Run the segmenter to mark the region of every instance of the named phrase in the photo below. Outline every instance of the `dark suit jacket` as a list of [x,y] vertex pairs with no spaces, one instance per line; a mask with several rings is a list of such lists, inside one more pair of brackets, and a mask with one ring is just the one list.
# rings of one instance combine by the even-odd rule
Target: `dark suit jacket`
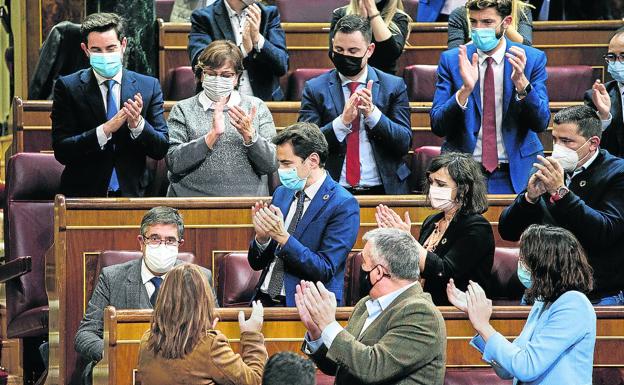
[[[254,240],[249,247],[248,259],[250,266],[255,270],[263,270],[256,288],[258,292],[267,275],[269,266],[275,257],[283,258],[284,262],[284,283],[286,298],[286,305],[290,307],[295,306],[294,297],[296,286],[302,279],[315,282],[320,281],[324,283],[328,290],[334,293],[339,304],[341,303],[344,283],[344,273],[346,259],[356,240],[360,224],[359,205],[355,198],[328,175],[305,211],[294,232],[284,246],[280,248],[276,241],[272,241],[264,251],[260,252]],[[285,218],[295,197],[295,191],[279,186],[273,194],[272,204],[280,208]]]
[[600,298],[624,289],[624,263],[622,263],[622,250],[624,250],[624,160],[613,156],[605,150],[600,150],[599,155],[588,168],[573,178],[569,186],[570,192],[563,198],[554,204],[550,203],[548,193],[534,205],[527,202],[522,191],[515,201],[501,213],[498,227],[501,237],[506,240],[517,241],[524,230],[531,224],[551,224],[565,228],[572,232],[581,243],[594,270],[594,285],[595,289],[590,298]]
[[139,74],[128,70],[123,70],[121,89],[121,102],[133,98],[137,91],[141,93],[143,100],[143,109],[141,113],[145,121],[144,129],[136,139],[132,139],[127,124],[123,125],[112,137],[102,150],[97,140],[96,127],[106,122],[106,113],[102,96],[96,78],[91,69],[85,69],[69,75],[59,78],[55,85],[53,106],[51,115],[52,125],[52,141],[55,157],[65,167],[61,179],[61,193],[73,197],[105,197],[114,166],[117,172],[120,188],[124,196],[135,197],[143,196],[146,188],[152,177],[146,169],[146,156],[156,159],[162,159],[166,154],[168,147],[168,131],[163,115],[163,101],[161,88],[157,79]]
[[[609,1],[605,0],[594,0],[590,1],[584,0],[550,0],[549,16],[548,20],[564,20],[564,15],[566,20],[595,20],[612,19]],[[532,10],[534,20],[538,20],[538,16],[544,1],[542,0],[529,0],[527,1],[535,7]]]
[[[283,100],[284,96],[279,84],[279,77],[285,75],[288,69],[288,53],[286,48],[285,33],[281,27],[279,13],[276,7],[259,4],[261,11],[261,17],[260,32],[265,38],[264,46],[260,52],[253,50],[248,55],[243,62],[245,68],[248,72],[251,86],[255,96],[265,101],[278,101]],[[213,40],[224,40],[236,41],[232,29],[228,13],[223,0],[218,0],[207,7],[196,10],[192,13],[188,49],[191,63],[194,67],[200,54]]]
[[[424,290],[431,294],[434,303],[439,306],[449,305],[446,293],[446,285],[451,277],[459,289],[465,291],[469,280],[477,281],[488,294],[490,277],[495,247],[493,232],[490,223],[480,214],[468,214],[458,213],[451,222],[437,246],[435,252],[428,252],[424,270],[420,274],[425,279]],[[423,244],[435,229],[435,224],[443,217],[444,213],[438,213],[428,217],[423,223],[418,241]]]
[[[405,194],[409,193],[407,182],[410,171],[403,159],[410,149],[411,139],[411,129],[409,105],[406,86],[403,79],[383,72],[368,65],[368,79],[374,82],[372,90],[373,102],[382,113],[381,118],[375,127],[367,127],[366,131],[372,147],[375,160],[386,194]],[[346,140],[338,142],[332,126],[332,121],[342,113],[345,101],[340,79],[337,70],[332,70],[306,82],[302,97],[299,121],[312,122],[319,126],[327,139],[329,146],[329,155],[326,168],[334,180],[339,180],[346,154]]]
[[[622,110],[622,97],[620,93],[617,81],[613,80],[605,84],[606,89],[609,94],[611,101],[611,110],[612,120],[610,125],[603,131],[600,146],[611,154],[620,157],[624,157],[624,120]],[[592,88],[584,94],[585,104],[597,109],[592,100]]]
[[[550,116],[549,102],[546,87],[546,57],[544,53],[534,48],[515,43],[507,39],[507,53],[512,46],[520,47],[525,50],[527,59],[525,70],[525,75],[533,88],[526,97],[519,101],[516,100],[515,88],[511,79],[512,67],[504,58],[503,120],[502,125],[503,141],[508,155],[511,179],[514,189],[517,193],[526,187],[530,171],[537,156],[543,154],[543,147],[537,134],[548,127]],[[430,114],[432,130],[437,136],[446,137],[442,147],[443,152],[455,151],[473,154],[481,126],[482,109],[479,82],[477,82],[474,89],[467,102],[467,108],[465,112],[458,104],[454,94],[464,85],[459,71],[458,47],[442,53],[438,67],[436,89]],[[467,46],[467,55],[470,59],[477,50],[473,43]]]
[[371,298],[367,296],[357,303],[345,329],[339,333],[333,341],[329,350],[323,344],[311,357],[322,372],[336,376],[335,385],[362,385],[366,384],[403,385],[411,384],[442,385],[444,381],[446,349],[446,330],[444,321],[440,312],[432,302],[429,294],[422,291],[421,285],[417,283],[398,296],[368,327],[359,337],[368,315],[365,303]]

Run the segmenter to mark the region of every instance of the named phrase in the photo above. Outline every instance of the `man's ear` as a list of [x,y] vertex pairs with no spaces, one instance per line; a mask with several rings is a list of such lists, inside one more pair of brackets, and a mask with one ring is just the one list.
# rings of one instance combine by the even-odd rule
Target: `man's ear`
[[319,168],[320,166],[320,158],[318,154],[317,153],[313,153],[307,158],[311,160],[310,161],[314,166],[314,168]]
[[121,44],[122,52],[124,52],[127,46],[127,38],[125,37],[124,36],[121,40]]
[[137,235],[137,242],[138,240],[140,250],[143,251],[144,244],[143,239],[144,238],[140,235]]
[[514,18],[510,15],[508,16],[506,16],[503,20],[503,24],[502,24],[504,29],[508,28],[512,23],[513,19]]
[[594,136],[590,138],[590,146],[593,146],[593,148],[589,148],[593,151],[598,150],[601,140],[601,138],[597,136]]
[[88,49],[85,43],[83,42],[80,44],[81,48],[87,57],[88,58],[90,57]]
[[367,50],[367,54],[369,59],[371,57],[375,49],[375,43],[373,43],[371,42],[368,47]]

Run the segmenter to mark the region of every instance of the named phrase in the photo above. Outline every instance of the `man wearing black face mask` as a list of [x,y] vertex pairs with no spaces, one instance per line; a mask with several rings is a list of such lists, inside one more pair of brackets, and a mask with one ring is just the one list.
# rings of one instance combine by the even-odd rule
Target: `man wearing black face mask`
[[354,385],[374,383],[393,384],[427,384],[440,385],[444,382],[446,342],[446,331],[444,321],[440,312],[433,303],[429,294],[423,292],[419,282],[418,258],[420,246],[410,234],[401,230],[381,228],[367,232],[363,238],[366,243],[363,250],[362,274],[368,278],[369,295],[360,300],[354,308],[348,324],[344,329],[335,319],[336,297],[321,284],[303,281],[297,287],[295,299],[301,320],[307,330],[302,348],[315,362],[320,370],[327,374],[336,375],[336,385]]
[[299,121],[311,122],[320,126],[329,144],[329,155],[326,167],[331,176],[354,195],[408,194],[407,178],[411,172],[402,158],[410,149],[411,138],[410,115],[406,86],[402,79],[371,67],[367,63],[375,48],[371,40],[372,33],[369,21],[357,15],[347,15],[337,22],[334,30],[333,49],[329,55],[336,69],[308,81],[303,91]]

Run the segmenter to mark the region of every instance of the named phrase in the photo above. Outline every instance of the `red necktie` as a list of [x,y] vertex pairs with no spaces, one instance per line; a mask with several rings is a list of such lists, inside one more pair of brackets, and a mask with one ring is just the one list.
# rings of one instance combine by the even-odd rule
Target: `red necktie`
[[498,164],[497,142],[496,131],[496,117],[495,94],[495,89],[494,76],[492,66],[493,58],[486,57],[487,66],[485,72],[484,82],[483,99],[482,139],[482,164],[487,171],[491,172],[497,168]]
[[[347,136],[346,168],[346,181],[351,186],[358,186],[360,179],[360,167],[359,144],[360,118],[359,114],[351,123],[351,131]],[[347,84],[352,95],[354,93],[359,85],[359,82],[352,82]]]

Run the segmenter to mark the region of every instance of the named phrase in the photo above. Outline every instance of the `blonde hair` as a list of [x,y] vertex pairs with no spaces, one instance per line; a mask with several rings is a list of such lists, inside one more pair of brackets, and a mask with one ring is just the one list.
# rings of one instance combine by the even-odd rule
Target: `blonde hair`
[[192,352],[206,332],[212,328],[212,324],[215,317],[215,301],[206,276],[196,264],[181,264],[169,271],[158,294],[147,344],[147,348],[155,354],[167,359],[180,359]]
[[[402,13],[408,17],[408,24],[412,21],[411,17],[405,12],[402,0],[389,0],[384,7],[380,12],[382,18],[392,33],[397,34],[401,34],[401,32],[397,25],[393,22],[393,18],[396,13]],[[353,14],[363,16],[359,14],[359,2],[362,0],[350,0],[350,2],[346,9],[346,15]],[[411,29],[409,25],[408,26],[407,36],[405,36],[406,43]]]

